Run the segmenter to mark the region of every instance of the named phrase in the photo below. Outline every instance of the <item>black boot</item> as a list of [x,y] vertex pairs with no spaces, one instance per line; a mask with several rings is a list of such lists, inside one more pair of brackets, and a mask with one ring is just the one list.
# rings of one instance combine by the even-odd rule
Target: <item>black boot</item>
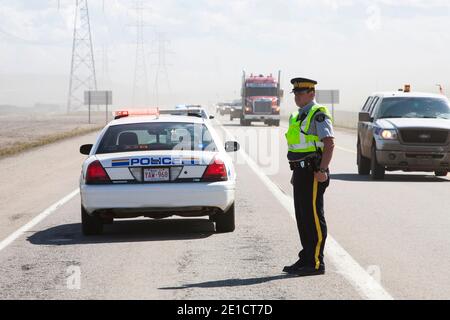
[[304,264],[300,259],[292,265],[288,266],[286,266],[283,268],[283,272],[285,272],[289,274],[297,274],[297,272],[300,268],[304,266]]
[[313,267],[304,266],[296,269],[294,273],[298,276],[310,276],[321,275],[325,274],[325,266],[321,264],[319,268],[317,269]]

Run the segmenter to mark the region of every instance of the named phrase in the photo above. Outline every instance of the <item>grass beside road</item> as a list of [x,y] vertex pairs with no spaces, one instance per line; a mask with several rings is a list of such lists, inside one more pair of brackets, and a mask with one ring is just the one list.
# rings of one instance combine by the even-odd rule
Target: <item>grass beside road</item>
[[76,128],[69,131],[52,134],[47,135],[25,142],[19,142],[12,146],[6,147],[0,147],[0,158],[8,156],[11,156],[30,149],[49,144],[66,139],[90,133],[101,130],[105,126],[103,125],[100,126],[96,125],[95,127],[85,128]]

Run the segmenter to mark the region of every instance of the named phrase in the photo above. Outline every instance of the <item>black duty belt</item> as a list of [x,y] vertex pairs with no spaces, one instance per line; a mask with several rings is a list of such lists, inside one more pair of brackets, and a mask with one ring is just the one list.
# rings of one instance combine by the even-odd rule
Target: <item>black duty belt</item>
[[302,159],[289,162],[291,170],[298,169],[306,169],[314,171],[319,171],[321,159],[320,155],[315,154],[313,155],[309,155]]
[[299,160],[297,161],[292,161],[290,162],[290,166],[292,170],[295,169],[299,168],[306,169],[310,168],[310,162],[306,160]]

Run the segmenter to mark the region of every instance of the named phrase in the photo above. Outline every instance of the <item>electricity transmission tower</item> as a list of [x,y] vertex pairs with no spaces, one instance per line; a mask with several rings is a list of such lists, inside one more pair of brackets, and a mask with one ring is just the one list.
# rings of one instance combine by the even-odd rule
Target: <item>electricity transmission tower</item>
[[[105,4],[104,0],[103,1],[103,20],[102,25],[107,26],[107,30],[108,36],[104,37],[103,42],[101,45],[101,50],[96,50],[98,58],[101,57],[100,72],[100,78],[98,73],[99,67],[99,62],[97,57],[96,62],[97,68],[97,83],[100,90],[111,89],[112,83],[110,75],[110,60],[111,62],[110,55],[110,44],[108,40],[112,38],[109,28],[108,29],[109,22],[106,17],[105,8]],[[97,43],[97,47],[99,46]]]
[[80,108],[84,103],[83,98],[85,90],[97,90],[97,83],[95,65],[92,41],[91,29],[89,16],[88,1],[86,0],[76,0],[76,7],[74,27],[73,40],[72,58],[70,79],[67,112],[70,114],[71,110]]
[[155,90],[155,95],[156,105],[159,105],[159,93],[160,85],[159,80],[165,80],[167,85],[169,95],[171,91],[168,72],[167,70],[166,55],[173,52],[168,52],[166,46],[170,42],[166,39],[164,34],[158,31],[156,40],[157,44],[157,50],[156,54],[158,55],[158,60],[156,74],[154,90]]
[[112,85],[112,80],[110,74],[110,62],[111,60],[109,50],[109,46],[105,44],[101,46],[101,49],[96,50],[97,56],[96,65],[97,63],[97,83],[99,90],[103,90],[110,89]]
[[148,105],[149,101],[149,91],[148,78],[146,56],[145,44],[144,37],[144,27],[147,27],[144,23],[144,11],[145,9],[141,0],[135,2],[136,20],[136,25],[132,26],[136,28],[136,50],[135,67],[133,87],[133,105],[136,106],[140,104],[143,105]]

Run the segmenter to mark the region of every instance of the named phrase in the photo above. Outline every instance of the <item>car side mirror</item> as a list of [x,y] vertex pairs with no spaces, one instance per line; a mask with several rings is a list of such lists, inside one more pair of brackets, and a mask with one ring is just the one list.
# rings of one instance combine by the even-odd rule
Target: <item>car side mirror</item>
[[368,112],[359,112],[359,121],[362,122],[371,122],[373,121]]
[[89,155],[92,149],[93,145],[94,144],[85,144],[80,147],[80,153],[85,155]]
[[214,119],[216,117],[211,115],[210,114],[209,119]]
[[239,151],[240,147],[239,143],[235,141],[227,141],[225,144],[225,148],[226,152],[234,152]]

